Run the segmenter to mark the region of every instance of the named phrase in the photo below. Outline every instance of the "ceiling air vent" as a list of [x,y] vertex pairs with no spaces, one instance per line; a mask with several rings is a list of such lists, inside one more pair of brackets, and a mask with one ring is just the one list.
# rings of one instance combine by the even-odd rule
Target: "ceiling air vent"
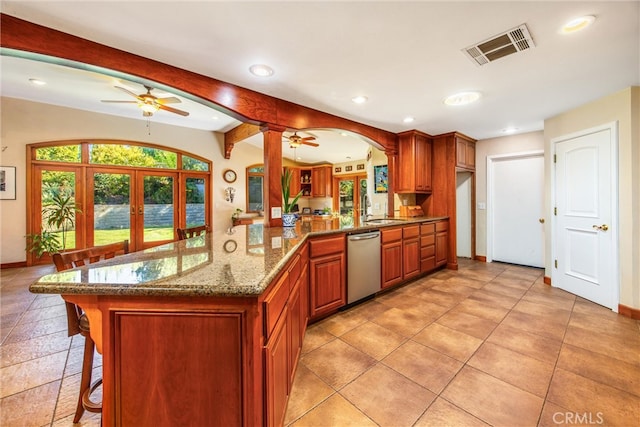
[[463,53],[469,57],[475,64],[481,66],[506,56],[535,47],[533,40],[525,23],[519,26],[484,41],[463,49]]

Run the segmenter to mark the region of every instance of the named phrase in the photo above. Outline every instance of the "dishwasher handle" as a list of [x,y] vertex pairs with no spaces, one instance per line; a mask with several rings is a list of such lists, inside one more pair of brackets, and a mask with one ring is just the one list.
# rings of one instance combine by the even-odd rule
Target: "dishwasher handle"
[[356,235],[352,235],[348,237],[348,240],[353,241],[357,241],[373,239],[378,238],[380,235],[379,231],[378,233],[371,233]]

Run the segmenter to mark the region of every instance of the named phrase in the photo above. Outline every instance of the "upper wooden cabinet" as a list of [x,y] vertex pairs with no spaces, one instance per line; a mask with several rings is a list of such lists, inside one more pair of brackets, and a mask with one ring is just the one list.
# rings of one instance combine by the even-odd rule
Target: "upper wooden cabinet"
[[456,167],[472,170],[475,170],[475,141],[464,137],[460,135],[456,135],[455,141],[456,145]]
[[329,165],[325,166],[313,167],[311,171],[311,197],[332,197],[332,167]]
[[395,187],[396,193],[430,193],[432,190],[432,141],[429,135],[414,130],[405,132],[399,134],[397,180]]

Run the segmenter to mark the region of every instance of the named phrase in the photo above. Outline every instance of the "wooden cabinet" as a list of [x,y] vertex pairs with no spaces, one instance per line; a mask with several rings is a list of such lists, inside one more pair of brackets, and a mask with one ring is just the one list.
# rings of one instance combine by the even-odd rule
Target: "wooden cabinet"
[[381,229],[381,271],[382,279],[381,288],[384,289],[401,283],[403,279],[403,268],[402,257],[403,253],[402,240],[402,228],[385,229]]
[[331,166],[319,166],[311,169],[312,176],[311,195],[314,197],[332,197],[332,170]]
[[435,255],[435,223],[423,223],[420,227],[420,269],[421,273],[426,273],[436,268]]
[[435,241],[435,257],[436,267],[447,264],[448,242],[448,221],[440,221],[435,224],[436,228]]
[[395,187],[396,193],[430,193],[432,190],[432,178],[431,174],[432,166],[432,144],[431,137],[418,131],[410,131],[399,134],[398,155],[397,181]]
[[307,197],[311,197],[312,193],[312,170],[310,169],[301,168],[299,173],[300,179],[300,189],[302,192],[302,196]]
[[455,143],[456,147],[456,167],[472,170],[475,170],[475,144],[474,140],[469,139],[457,134]]
[[420,273],[420,225],[403,226],[402,254],[403,280],[408,280],[419,275]]
[[290,388],[290,369],[288,333],[288,321],[286,314],[280,317],[274,328],[272,336],[267,343],[265,350],[265,359],[266,364],[265,369],[266,402],[267,408],[267,422],[269,426],[278,426],[283,425]]
[[316,319],[322,317],[335,311],[346,304],[346,273],[345,238],[344,233],[334,237],[313,239],[309,241],[310,255],[309,269],[310,279],[310,319]]
[[291,180],[289,188],[289,193],[291,197],[293,197],[298,194],[301,190],[301,171],[299,168],[289,167],[288,170],[291,170]]

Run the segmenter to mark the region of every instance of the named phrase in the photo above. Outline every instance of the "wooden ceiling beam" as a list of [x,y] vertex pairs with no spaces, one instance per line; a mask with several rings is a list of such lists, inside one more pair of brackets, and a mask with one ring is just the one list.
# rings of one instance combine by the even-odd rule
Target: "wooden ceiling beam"
[[243,123],[238,126],[228,131],[224,135],[225,159],[230,159],[231,152],[235,144],[245,140],[261,132],[260,126],[249,123]]

